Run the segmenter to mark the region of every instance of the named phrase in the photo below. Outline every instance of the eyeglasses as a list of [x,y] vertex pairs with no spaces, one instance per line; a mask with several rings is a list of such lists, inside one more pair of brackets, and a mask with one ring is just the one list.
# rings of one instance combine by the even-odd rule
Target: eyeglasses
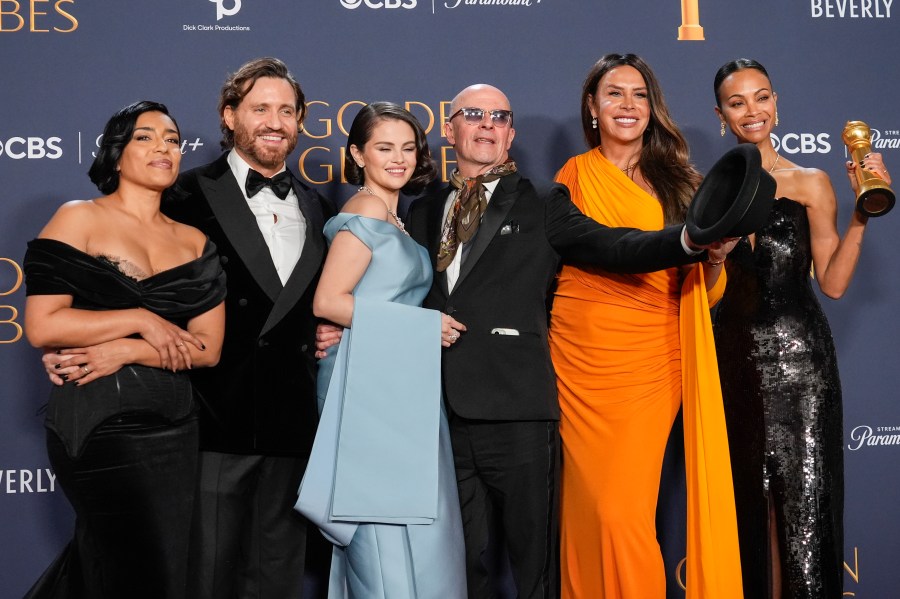
[[484,119],[485,113],[489,114],[493,125],[497,127],[504,127],[512,125],[513,119],[513,112],[510,110],[500,109],[496,109],[488,111],[480,108],[464,107],[455,112],[448,120],[448,122],[457,116],[461,114],[468,125],[479,125]]

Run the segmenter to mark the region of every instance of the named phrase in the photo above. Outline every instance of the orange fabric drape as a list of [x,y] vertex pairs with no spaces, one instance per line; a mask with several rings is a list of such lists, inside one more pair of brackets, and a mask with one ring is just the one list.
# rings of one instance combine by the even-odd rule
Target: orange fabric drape
[[[681,289],[679,268],[640,275],[619,275],[564,265],[560,274],[551,317],[551,350],[558,378],[563,448],[563,465],[561,495],[562,575],[563,597],[664,597],[665,575],[655,532],[655,515],[662,458],[672,423],[684,396],[685,432],[688,481],[688,598],[741,597],[741,583],[727,442],[707,300],[717,301],[724,289],[724,275],[707,294],[700,266],[692,268]],[[571,189],[573,201],[584,213],[601,223],[650,230],[663,227],[662,206],[595,150],[569,160],[556,178]]]

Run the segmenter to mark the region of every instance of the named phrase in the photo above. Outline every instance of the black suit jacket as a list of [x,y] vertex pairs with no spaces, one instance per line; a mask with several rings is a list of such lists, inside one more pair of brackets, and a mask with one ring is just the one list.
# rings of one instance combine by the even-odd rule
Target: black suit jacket
[[[463,259],[460,275],[451,294],[448,290],[446,274],[437,272],[424,306],[446,312],[468,327],[457,342],[444,352],[442,363],[445,398],[453,412],[468,419],[501,420],[558,420],[559,414],[555,376],[549,353],[548,338],[549,293],[561,259],[571,263],[591,264],[612,272],[649,272],[698,260],[685,254],[680,242],[681,226],[652,232],[602,226],[583,214],[571,202],[567,188],[558,184],[537,191],[530,181],[515,174],[499,179],[477,233]],[[410,234],[428,249],[434,263],[441,233],[443,210],[450,188],[415,202],[408,217]],[[519,335],[492,334],[493,329],[514,329]]]
[[224,155],[214,162],[181,174],[172,195],[164,202],[163,211],[173,219],[199,228],[215,242],[227,277],[226,326],[221,360],[216,367],[193,370],[190,375],[201,406],[200,426],[202,450],[237,453],[283,455],[308,455],[317,425],[315,390],[316,365],[314,340],[316,323],[311,305],[327,246],[322,233],[325,220],[335,212],[328,202],[294,178],[293,187],[306,222],[306,239],[299,262],[283,287],[268,248]]

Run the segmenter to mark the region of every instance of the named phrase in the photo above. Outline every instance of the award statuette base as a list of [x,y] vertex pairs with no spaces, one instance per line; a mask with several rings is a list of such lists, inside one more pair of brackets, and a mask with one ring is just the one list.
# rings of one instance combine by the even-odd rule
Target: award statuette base
[[678,26],[678,41],[701,41],[705,39],[704,36],[703,26],[690,24],[686,25]]
[[870,181],[868,189],[864,191],[858,196],[856,204],[856,209],[862,214],[868,217],[877,217],[885,215],[894,207],[895,201],[895,195],[891,189],[886,185],[879,187],[877,183],[873,185]]

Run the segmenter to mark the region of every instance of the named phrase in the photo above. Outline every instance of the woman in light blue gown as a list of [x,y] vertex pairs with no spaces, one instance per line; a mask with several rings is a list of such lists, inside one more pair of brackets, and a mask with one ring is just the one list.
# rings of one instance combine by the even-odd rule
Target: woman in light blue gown
[[328,598],[379,599],[464,599],[466,594],[463,536],[449,435],[441,397],[440,364],[441,346],[449,347],[466,327],[447,315],[420,306],[433,281],[431,262],[426,250],[409,237],[396,213],[400,191],[416,193],[435,176],[424,132],[416,119],[399,105],[381,102],[363,107],[349,131],[346,161],[346,179],[362,187],[324,227],[331,246],[313,302],[316,315],[346,328],[339,346],[320,362],[318,381],[321,419],[309,464],[300,489],[297,509],[313,521],[334,544]]

